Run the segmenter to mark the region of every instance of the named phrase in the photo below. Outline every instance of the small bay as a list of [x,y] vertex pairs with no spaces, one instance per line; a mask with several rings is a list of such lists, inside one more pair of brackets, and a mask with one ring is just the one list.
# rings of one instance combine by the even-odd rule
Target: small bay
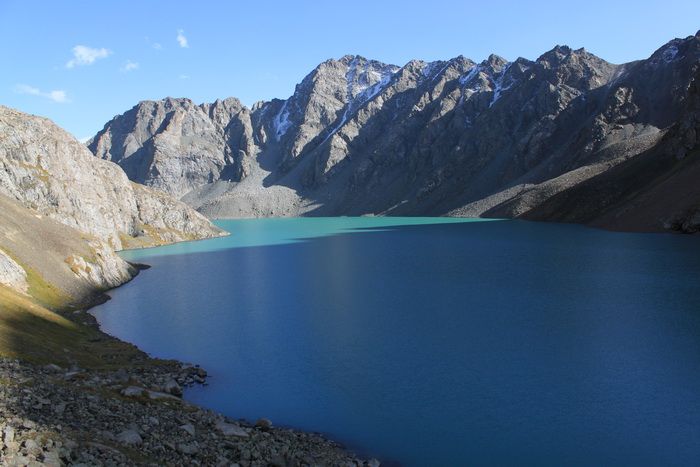
[[152,265],[135,280],[109,293],[114,299],[92,310],[104,331],[135,344],[153,356],[199,363],[212,375],[209,386],[188,389],[186,399],[236,418],[269,418],[277,425],[321,432],[360,453],[403,465],[691,465],[700,457],[700,242],[698,237],[657,234],[614,233],[572,225],[442,218],[340,218],[222,220],[216,223],[233,234],[229,237],[121,253],[126,259]]

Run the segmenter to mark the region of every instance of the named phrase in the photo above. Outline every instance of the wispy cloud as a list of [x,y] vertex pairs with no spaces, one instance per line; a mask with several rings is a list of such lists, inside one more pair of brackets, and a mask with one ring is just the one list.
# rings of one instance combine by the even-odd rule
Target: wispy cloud
[[70,102],[65,91],[61,90],[54,90],[46,92],[42,91],[35,87],[29,85],[23,84],[19,84],[15,86],[15,92],[21,94],[31,95],[45,98],[57,103],[66,103]]
[[187,38],[184,34],[184,30],[180,29],[177,32],[177,41],[180,47],[183,48],[187,48],[189,47]]
[[80,66],[93,64],[96,60],[108,57],[112,52],[105,48],[93,48],[82,45],[78,45],[72,48],[73,58],[66,63],[66,68],[73,68],[76,66]]
[[156,50],[160,50],[163,48],[161,44],[158,42],[152,42],[149,36],[145,36],[145,40],[149,45],[152,48]]
[[190,76],[185,74],[180,74],[179,77],[179,79],[184,80],[186,80],[190,79]]
[[120,69],[121,72],[128,72],[136,70],[139,68],[139,63],[131,61],[132,60],[127,60],[123,66]]

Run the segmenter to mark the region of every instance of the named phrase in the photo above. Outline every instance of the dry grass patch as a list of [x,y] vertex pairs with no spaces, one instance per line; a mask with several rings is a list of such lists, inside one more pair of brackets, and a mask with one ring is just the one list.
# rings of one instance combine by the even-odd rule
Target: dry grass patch
[[90,325],[79,323],[48,309],[31,298],[0,285],[0,355],[24,360],[36,363],[56,363],[65,367],[74,363],[84,368],[108,368],[124,366],[135,363],[146,364],[145,355],[134,346],[117,340],[105,335]]

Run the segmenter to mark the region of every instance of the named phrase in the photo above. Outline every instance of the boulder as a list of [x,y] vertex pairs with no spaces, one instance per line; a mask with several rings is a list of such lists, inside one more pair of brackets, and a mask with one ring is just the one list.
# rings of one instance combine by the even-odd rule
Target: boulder
[[261,418],[256,421],[255,426],[263,430],[268,430],[272,427],[272,423],[269,419],[265,418]]
[[116,440],[122,444],[131,445],[140,445],[143,443],[143,439],[137,431],[132,429],[126,429],[121,432],[116,436]]
[[174,395],[174,396],[181,397],[183,393],[181,386],[173,379],[169,379],[163,387],[163,392]]
[[134,386],[130,386],[121,390],[121,394],[126,397],[138,397],[143,395],[145,391],[145,389],[140,387]]
[[184,424],[178,427],[189,434],[194,437],[196,433],[195,428],[192,424]]
[[218,421],[215,426],[224,436],[230,436],[242,438],[248,438],[250,434],[246,430],[239,425],[225,422],[223,421]]

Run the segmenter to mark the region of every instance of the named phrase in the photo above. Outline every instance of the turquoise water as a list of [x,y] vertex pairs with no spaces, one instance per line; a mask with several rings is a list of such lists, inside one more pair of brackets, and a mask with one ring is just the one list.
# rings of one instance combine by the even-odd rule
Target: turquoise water
[[498,219],[411,217],[318,217],[314,218],[274,218],[231,220],[221,220],[214,223],[232,234],[221,238],[192,242],[185,242],[154,248],[122,251],[119,255],[129,261],[139,261],[145,258],[167,255],[177,255],[225,250],[233,248],[279,245],[299,242],[309,239],[350,232],[382,230],[396,226],[481,222],[498,221]]
[[112,292],[113,300],[93,310],[105,331],[134,343],[153,355],[200,363],[211,373],[210,386],[188,390],[187,399],[239,418],[268,417],[276,424],[323,432],[353,449],[401,465],[695,465],[700,453],[700,237],[612,233],[575,226],[512,221],[470,222],[457,219],[338,218],[223,221],[220,225],[234,233],[230,237],[125,253],[131,259],[152,264],[138,279]]

